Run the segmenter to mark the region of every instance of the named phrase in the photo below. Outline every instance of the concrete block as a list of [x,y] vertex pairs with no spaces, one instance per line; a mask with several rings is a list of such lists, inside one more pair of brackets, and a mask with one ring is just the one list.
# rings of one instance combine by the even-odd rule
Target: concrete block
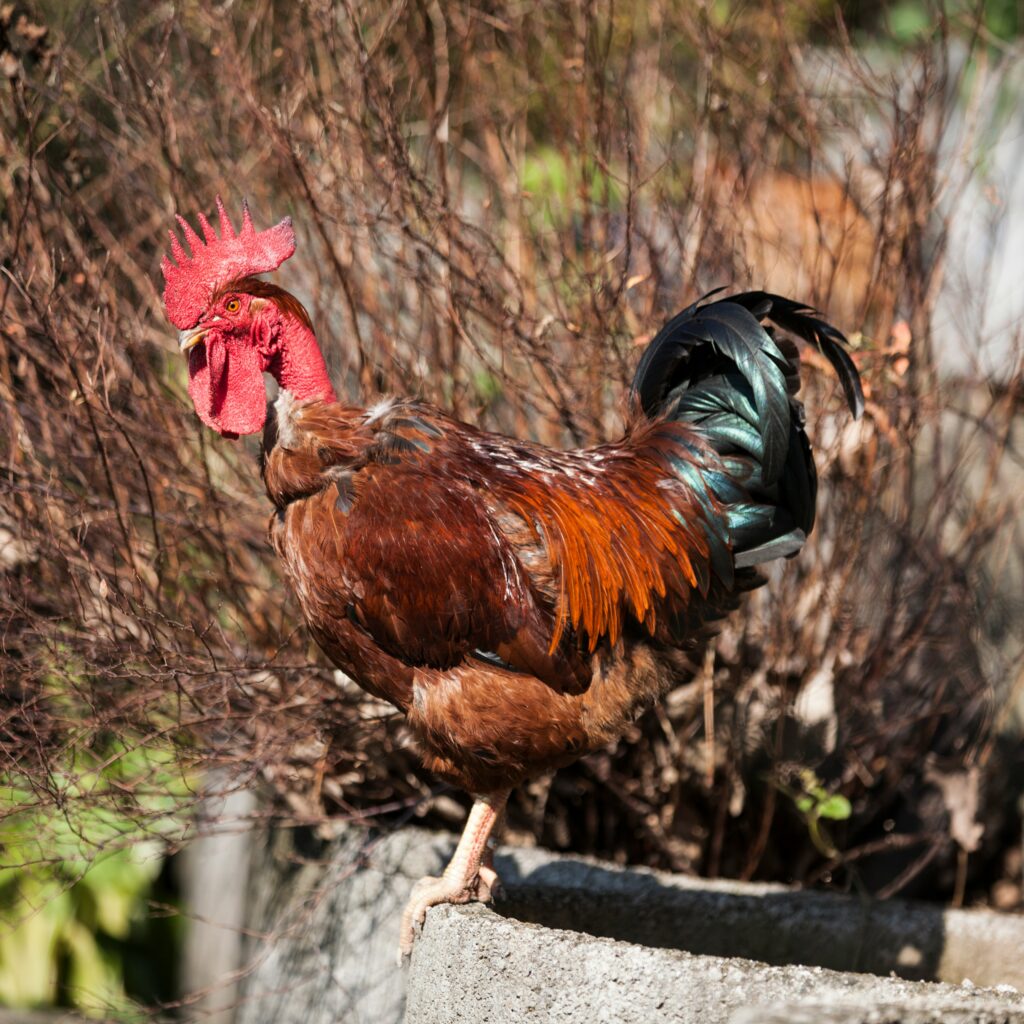
[[383,836],[348,827],[334,840],[304,848],[293,830],[279,832],[252,873],[260,888],[248,926],[260,934],[250,945],[237,1024],[333,1024],[337,1021],[422,1024],[531,1021],[582,1024],[678,1021],[849,1024],[1024,1023],[1024,968],[1024,916],[949,910],[921,904],[867,901],[764,885],[707,881],[615,866],[538,850],[504,848],[495,860],[507,894],[494,910],[478,906],[432,909],[408,968],[394,966],[399,916],[415,879],[440,872],[454,847],[454,837],[411,829]]
[[1020,995],[798,966],[772,966],[744,959],[696,955],[678,950],[658,949],[505,919],[479,906],[439,908],[432,911],[413,957],[408,983],[407,1024],[509,1024],[526,1020],[540,1024],[648,1024],[655,1022],[699,1022],[703,1024],[798,1024],[897,1024],[1024,1024],[1024,999]]
[[265,837],[254,856],[249,940],[244,954],[241,996],[234,1024],[398,1024],[403,1020],[405,999],[404,975],[395,962],[400,915],[414,879],[443,863],[448,838],[412,830],[381,837],[352,826],[324,845],[302,830],[280,829]]
[[896,900],[884,901],[797,890],[778,885],[705,880],[638,869],[627,870],[577,857],[560,857],[542,850],[518,850],[498,858],[497,867],[506,884],[507,898],[497,912],[526,921],[623,940],[650,947],[679,949],[698,954],[741,957],[774,965],[801,964],[838,970],[959,984],[966,979],[978,987],[1008,984],[1024,991],[1024,915],[944,908],[937,905]]

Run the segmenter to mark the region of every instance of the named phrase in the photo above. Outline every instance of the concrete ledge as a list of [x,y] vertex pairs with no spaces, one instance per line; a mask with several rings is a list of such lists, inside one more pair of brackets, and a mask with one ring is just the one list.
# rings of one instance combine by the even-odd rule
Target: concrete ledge
[[502,849],[495,860],[507,893],[497,907],[434,908],[407,969],[394,966],[400,912],[417,877],[440,872],[454,848],[455,836],[412,829],[383,836],[349,826],[325,844],[297,830],[277,830],[255,858],[250,942],[237,1024],[328,1024],[340,1020],[378,1024],[460,1022],[581,1024],[684,1021],[738,1024],[927,1024],[933,1023],[1024,1024],[1024,947],[1024,915],[948,910],[924,904],[866,901],[764,885],[704,881],[525,849]]
[[413,958],[408,984],[407,1023],[450,1024],[457,1022],[564,1022],[634,1024],[665,1021],[698,1021],[702,1024],[757,1024],[807,1021],[816,1024],[933,1024],[1024,1024],[1024,998],[992,991],[836,972],[817,967],[770,966],[745,959],[699,956],[676,950],[661,950],[504,919],[480,906],[439,908],[431,912]]
[[899,900],[881,901],[790,889],[779,885],[704,880],[638,869],[625,870],[580,858],[559,856],[540,850],[507,851],[496,863],[508,893],[496,912],[516,919],[657,948],[678,949],[697,954],[741,957],[774,965],[796,964],[903,978],[959,984],[966,979],[978,987],[1008,985],[1024,991],[1024,916],[948,908]]

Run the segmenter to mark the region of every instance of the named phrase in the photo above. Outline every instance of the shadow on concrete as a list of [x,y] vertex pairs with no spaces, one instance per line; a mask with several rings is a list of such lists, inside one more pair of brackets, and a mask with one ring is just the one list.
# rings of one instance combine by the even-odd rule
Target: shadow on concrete
[[746,958],[776,965],[796,964],[917,980],[941,980],[939,969],[946,938],[942,908],[891,901],[864,900],[813,892],[767,892],[758,896],[715,889],[667,886],[648,873],[621,872],[566,858],[523,871],[513,857],[497,857],[496,866],[504,884],[505,894],[493,909],[507,918],[660,948],[684,950],[696,954]]

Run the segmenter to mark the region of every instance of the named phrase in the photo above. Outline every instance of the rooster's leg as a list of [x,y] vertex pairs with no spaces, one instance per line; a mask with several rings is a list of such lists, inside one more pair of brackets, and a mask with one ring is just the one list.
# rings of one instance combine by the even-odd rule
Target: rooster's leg
[[426,877],[417,882],[402,917],[400,940],[400,957],[411,955],[416,926],[424,923],[427,910],[431,907],[443,903],[460,904],[475,901],[488,902],[497,889],[498,881],[487,844],[490,837],[501,817],[509,792],[503,791],[476,799],[453,857],[441,877]]

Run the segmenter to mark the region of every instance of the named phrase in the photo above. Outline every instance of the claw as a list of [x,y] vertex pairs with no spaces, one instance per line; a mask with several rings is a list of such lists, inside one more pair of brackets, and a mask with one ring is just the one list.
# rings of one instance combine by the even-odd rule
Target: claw
[[493,869],[481,866],[475,877],[468,880],[447,876],[422,878],[414,885],[411,897],[403,913],[400,932],[399,965],[411,954],[416,937],[422,931],[428,908],[443,904],[461,905],[471,902],[489,902],[498,886],[498,878]]
[[487,844],[490,835],[501,815],[508,793],[504,792],[477,800],[474,804],[452,860],[441,877],[425,877],[415,884],[401,920],[398,963],[402,964],[411,955],[416,936],[423,927],[428,909],[439,904],[463,904],[471,902],[489,902],[499,890],[500,882],[493,868]]

